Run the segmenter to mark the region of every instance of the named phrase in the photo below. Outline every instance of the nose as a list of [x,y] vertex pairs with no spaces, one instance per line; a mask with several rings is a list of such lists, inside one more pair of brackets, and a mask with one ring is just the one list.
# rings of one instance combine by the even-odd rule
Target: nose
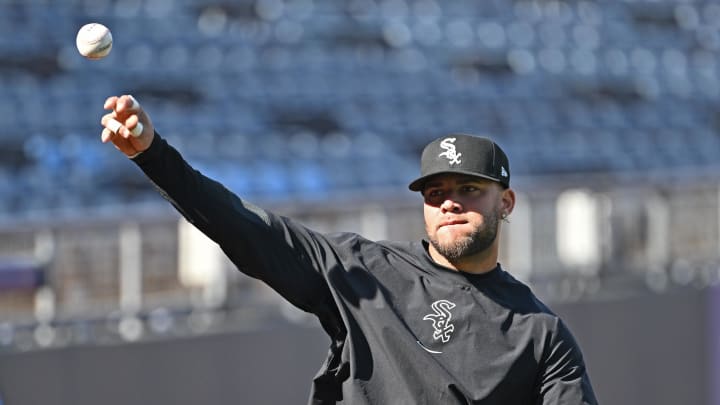
[[448,199],[444,200],[440,207],[441,211],[444,213],[450,212],[454,213],[458,213],[462,211],[462,207],[460,203],[452,199]]

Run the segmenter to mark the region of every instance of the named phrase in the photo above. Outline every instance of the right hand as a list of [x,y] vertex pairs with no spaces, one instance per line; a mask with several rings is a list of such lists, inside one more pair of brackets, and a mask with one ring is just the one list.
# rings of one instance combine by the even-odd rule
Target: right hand
[[[107,99],[104,104],[104,109],[113,111],[102,116],[101,124],[104,128],[101,135],[101,139],[103,143],[112,142],[115,147],[126,155],[132,157],[148,149],[154,137],[154,128],[150,119],[149,115],[145,113],[139,103],[133,100],[135,99],[128,95],[123,95],[119,97],[113,95]],[[117,132],[113,132],[109,124],[112,119],[118,121],[121,125]],[[142,124],[142,131],[139,136],[135,136],[130,132],[135,129],[139,122]]]

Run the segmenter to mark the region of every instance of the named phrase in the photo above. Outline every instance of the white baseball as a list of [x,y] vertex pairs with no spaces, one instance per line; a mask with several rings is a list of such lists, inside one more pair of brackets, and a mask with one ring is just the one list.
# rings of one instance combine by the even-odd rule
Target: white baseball
[[108,55],[112,48],[113,41],[111,31],[105,26],[98,23],[90,23],[81,27],[76,38],[76,45],[80,54],[89,59],[100,59]]

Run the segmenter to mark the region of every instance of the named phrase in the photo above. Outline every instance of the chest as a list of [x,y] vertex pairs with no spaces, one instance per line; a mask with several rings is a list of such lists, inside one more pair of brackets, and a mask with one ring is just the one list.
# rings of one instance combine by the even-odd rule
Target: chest
[[361,340],[375,359],[382,358],[382,362],[375,361],[374,369],[386,363],[397,366],[419,363],[423,364],[427,375],[434,379],[447,378],[470,391],[482,391],[481,396],[499,387],[508,386],[502,390],[530,389],[535,383],[541,350],[543,326],[535,314],[521,313],[502,305],[481,290],[470,285],[432,280],[424,276],[412,277],[393,274],[386,277],[365,275],[359,290],[354,288],[346,304],[347,318],[351,319],[350,335],[356,342]]
[[533,314],[523,314],[502,305],[482,291],[472,286],[452,283],[435,282],[423,277],[405,281],[402,288],[388,289],[379,288],[377,295],[370,299],[358,300],[356,316],[360,318],[365,327],[371,329],[379,328],[385,335],[396,334],[398,339],[413,339],[419,348],[436,357],[449,359],[454,364],[473,363],[480,359],[489,366],[506,358],[506,354],[524,350],[529,345],[533,345],[541,331]]

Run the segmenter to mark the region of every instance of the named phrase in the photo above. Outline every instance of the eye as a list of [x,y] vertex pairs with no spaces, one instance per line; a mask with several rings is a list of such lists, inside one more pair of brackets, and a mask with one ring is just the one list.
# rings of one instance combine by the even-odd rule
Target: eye
[[423,195],[425,202],[433,205],[438,204],[443,200],[445,192],[440,188],[429,188],[424,191]]
[[459,190],[460,194],[478,194],[478,195],[485,191],[485,189],[481,187],[479,187],[473,184],[466,184],[462,186],[461,186]]
[[440,196],[442,196],[443,193],[441,189],[428,189],[430,190],[426,190],[425,195],[426,198],[436,198]]
[[485,196],[490,190],[490,188],[484,185],[480,184],[463,184],[458,189],[458,194],[465,196],[476,198],[481,198]]

